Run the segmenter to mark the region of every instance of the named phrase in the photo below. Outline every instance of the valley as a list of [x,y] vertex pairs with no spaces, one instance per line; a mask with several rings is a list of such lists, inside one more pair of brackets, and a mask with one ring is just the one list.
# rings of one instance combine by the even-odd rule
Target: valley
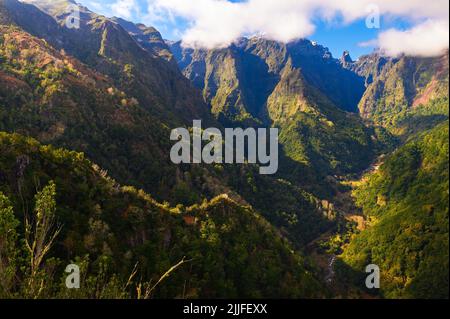
[[366,182],[371,175],[377,173],[383,163],[385,155],[380,155],[366,170],[357,175],[358,180],[348,176],[348,180],[340,180],[341,184],[349,188],[344,192],[337,192],[333,201],[337,212],[337,217],[344,230],[340,229],[336,232],[328,232],[311,242],[306,247],[307,255],[311,257],[319,268],[322,275],[322,279],[328,286],[331,291],[334,298],[379,298],[379,296],[372,295],[361,289],[361,285],[356,284],[352,286],[346,285],[336,276],[335,267],[337,261],[345,250],[349,243],[352,236],[364,231],[371,226],[361,208],[357,206],[353,193],[358,187]]
[[[214,49],[190,48],[181,42],[165,41],[156,28],[101,15],[70,0],[0,0],[0,298],[153,298],[157,299],[248,298],[448,298],[448,50],[439,57],[402,56],[391,58],[376,52],[353,61],[347,51],[337,60],[326,47],[304,38],[285,43],[258,37],[241,38],[228,46]],[[261,142],[258,148],[266,148],[265,157],[256,161],[256,150],[244,150],[243,135],[236,163],[212,157],[212,146],[222,149],[229,132],[278,132],[278,136]],[[62,283],[66,264],[76,262],[86,279],[82,290],[68,291]],[[365,288],[365,266],[373,262],[382,268],[381,289],[375,291]],[[67,5],[80,7],[80,28],[65,27]],[[46,252],[34,261],[31,238],[39,238]],[[212,132],[226,139],[212,142],[201,153],[202,137]],[[47,233],[41,233],[37,223],[41,215],[49,218]],[[187,151],[173,161],[174,147],[181,151],[189,143]]]

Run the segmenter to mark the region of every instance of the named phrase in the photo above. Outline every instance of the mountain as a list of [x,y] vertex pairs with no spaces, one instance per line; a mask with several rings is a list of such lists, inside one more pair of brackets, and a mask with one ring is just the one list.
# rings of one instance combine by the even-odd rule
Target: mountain
[[[109,19],[69,0],[0,0],[0,297],[107,298],[320,298],[325,297],[448,298],[448,261],[448,180],[448,54],[434,58],[407,57],[389,58],[376,53],[353,60],[347,51],[336,60],[326,47],[302,38],[286,44],[257,37],[240,39],[226,48],[210,50],[187,48],[179,42],[166,42],[155,28],[115,17]],[[170,159],[170,131],[181,126],[191,132],[193,120],[202,119],[202,128],[215,127],[223,133],[226,127],[279,128],[279,171],[273,175],[260,175],[258,164],[173,164]],[[64,289],[64,266],[75,261],[85,275],[82,289],[75,292]],[[364,267],[372,261],[382,268],[382,289],[374,294],[361,286],[365,278]],[[42,260],[26,243],[33,239],[51,248]],[[65,23],[74,5],[80,10],[80,28],[72,28]],[[41,221],[49,223],[50,233],[39,234]],[[57,231],[54,244],[48,240]]]
[[[1,82],[6,84],[0,88],[2,109],[1,129],[35,137],[44,142],[84,152],[112,174],[117,180],[145,189],[161,199],[167,200],[181,178],[179,168],[172,164],[168,156],[171,145],[168,139],[172,128],[191,125],[193,119],[201,118],[206,124],[216,123],[199,94],[181,74],[169,62],[140,47],[122,27],[114,22],[85,10],[82,13],[81,29],[77,30],[65,28],[35,6],[11,0],[1,0],[1,20],[6,19],[11,23],[2,26]],[[54,13],[50,4],[46,9]],[[64,18],[55,12],[61,20],[62,25]]]
[[125,20],[121,18],[114,17],[111,20],[117,23],[131,35],[142,47],[155,54],[169,61],[175,66],[177,66],[176,62],[171,52],[169,47],[163,39],[159,31],[152,27],[148,27],[143,24],[135,24],[131,22]]
[[[46,289],[29,297],[50,298],[66,297],[87,298],[135,298],[140,283],[152,285],[172,267],[185,257],[186,263],[175,270],[149,297],[162,298],[219,298],[242,297],[253,298],[274,297],[299,298],[324,296],[325,290],[305,266],[305,259],[293,251],[288,242],[279,236],[277,231],[249,207],[243,207],[224,195],[199,205],[173,208],[158,203],[149,195],[132,187],[122,186],[107,176],[101,168],[89,161],[83,154],[42,145],[35,140],[15,134],[0,133],[0,231],[0,239],[3,246],[5,233],[17,232],[17,238],[10,242],[15,248],[5,256],[2,249],[0,268],[3,274],[5,257],[8,263],[16,262],[11,289],[5,291],[4,280],[0,286],[0,297],[27,296],[33,286],[26,280],[34,278],[25,259],[12,260],[16,253],[21,255],[21,243],[24,238],[25,226],[21,221],[13,228],[11,221],[5,220],[3,212],[9,208],[16,212],[15,220],[22,221],[33,214],[32,207],[39,204],[33,198],[37,189],[53,183],[54,189],[55,225],[60,225],[61,230],[42,264],[38,275]],[[60,284],[60,277],[65,278],[64,268],[73,261],[85,266],[82,270],[83,277],[88,278],[82,288],[70,291]],[[125,287],[134,267],[139,274]],[[48,204],[43,211],[48,214]]]
[[[36,138],[41,142],[85,153],[119,182],[141,188],[160,201],[167,201],[175,206],[179,204],[192,205],[225,193],[241,204],[251,205],[300,247],[333,226],[328,208],[323,208],[321,197],[312,195],[297,185],[281,180],[277,177],[260,176],[256,167],[248,165],[233,167],[226,165],[175,165],[170,160],[170,130],[180,126],[189,127],[194,119],[202,119],[205,126],[222,127],[210,114],[199,93],[180,72],[164,59],[151,53],[140,45],[118,24],[84,9],[81,30],[71,30],[57,24],[54,19],[34,6],[10,0],[1,0],[0,5],[2,21],[11,21],[1,26],[0,63],[0,130],[18,133]],[[104,40],[115,37],[128,44],[123,46]],[[151,80],[161,74],[160,84],[154,85]],[[104,28],[103,35],[99,34],[98,27]],[[51,5],[43,9],[54,12]],[[76,40],[81,37],[80,44],[75,46]],[[155,100],[158,104],[148,104]]]
[[[357,75],[341,67],[338,60],[334,59],[328,49],[307,40],[300,40],[286,44],[254,37],[249,39],[244,38],[227,48],[207,51],[200,49],[183,48],[181,42],[171,43],[170,47],[182,70],[186,77],[193,81],[197,87],[203,90],[205,98],[212,103],[214,113],[249,115],[259,119],[265,112],[264,104],[279,81],[283,70],[290,61],[293,68],[302,69],[302,74],[308,82],[330,98],[332,102],[340,108],[347,111],[356,112],[358,103],[364,91],[363,79]],[[321,81],[325,77],[329,81]]]
[[387,298],[448,298],[449,266],[449,226],[448,222],[449,206],[449,138],[449,124],[447,120],[429,131],[422,133],[387,157],[379,171],[368,175],[365,180],[355,191],[356,203],[361,206],[365,215],[369,218],[371,226],[352,240],[342,256],[343,263],[340,270],[345,278],[344,281],[355,280],[360,286],[364,281],[366,264],[377,264],[381,270],[380,294]]
[[362,116],[390,129],[397,134],[408,136],[416,132],[430,128],[448,118],[448,92],[449,58],[448,51],[445,55],[434,58],[423,58],[403,56],[399,58],[386,58],[376,53],[362,57],[357,61],[346,66],[366,78],[367,89],[359,104],[359,109]]
[[71,4],[68,0],[49,1],[28,1],[39,6],[44,12],[33,5],[29,5],[13,0],[4,0],[3,5],[11,19],[25,31],[39,38],[45,39],[57,50],[64,49],[66,53],[76,58],[93,69],[110,77],[119,88],[138,99],[142,106],[152,114],[159,117],[167,122],[177,124],[190,124],[194,118],[201,118],[208,122],[209,112],[201,98],[180,73],[174,69],[172,64],[152,51],[144,49],[122,26],[111,19],[98,15],[80,6],[80,29],[74,28],[70,29],[65,26],[66,19],[69,13],[64,13],[65,8]]
[[[203,91],[204,100],[211,105],[212,111],[221,122],[230,125],[237,122],[252,126],[272,126],[280,128],[280,141],[288,159],[306,167],[302,169],[303,177],[308,175],[305,171],[313,169],[312,175],[336,175],[349,173],[364,169],[375,155],[374,149],[382,147],[382,132],[366,126],[356,113],[359,101],[364,93],[364,77],[342,67],[338,60],[333,58],[327,48],[307,40],[299,40],[288,44],[284,44],[259,38],[242,39],[226,49],[207,50],[184,48],[180,42],[170,44],[171,49],[183,73],[196,86]],[[290,176],[296,169],[288,164]],[[296,175],[295,179],[300,180],[302,176]]]

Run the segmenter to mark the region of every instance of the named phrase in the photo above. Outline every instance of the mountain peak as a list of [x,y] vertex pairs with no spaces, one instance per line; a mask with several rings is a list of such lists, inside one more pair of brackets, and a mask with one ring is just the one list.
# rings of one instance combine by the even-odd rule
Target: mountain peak
[[344,51],[340,59],[341,64],[345,67],[346,66],[354,62],[351,57],[349,51],[345,50],[347,51]]

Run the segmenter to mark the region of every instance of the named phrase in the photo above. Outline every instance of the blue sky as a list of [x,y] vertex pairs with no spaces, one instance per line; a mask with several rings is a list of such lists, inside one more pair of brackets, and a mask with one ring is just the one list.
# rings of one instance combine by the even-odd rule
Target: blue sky
[[[354,2],[344,1],[331,11],[331,18],[321,11],[327,11],[328,0],[299,0],[295,2],[287,0],[234,0],[227,1],[251,3],[248,7],[234,8],[242,4],[234,5],[222,0],[75,0],[93,11],[109,16],[117,16],[156,27],[166,39],[191,41],[207,44],[227,43],[238,35],[244,35],[243,30],[256,30],[262,34],[273,33],[272,38],[290,39],[298,34],[329,48],[335,57],[340,57],[344,50],[348,50],[354,59],[361,55],[372,52],[375,46],[379,46],[377,39],[386,32],[391,37],[384,37],[386,45],[397,46],[393,52],[402,51],[401,41],[406,31],[410,38],[408,43],[414,42],[418,36],[422,38],[426,28],[421,32],[412,33],[407,30],[431,19],[448,24],[448,15],[443,14],[438,6],[421,8],[423,1],[410,0],[408,5],[404,0],[360,0]],[[374,2],[378,2],[380,7],[380,28],[367,28],[366,23],[367,14],[361,5],[364,1],[368,1],[367,6]],[[244,15],[249,20],[244,23],[238,19],[240,12],[248,10]],[[448,40],[440,39],[440,45],[448,46]],[[448,0],[433,0],[440,2],[448,7]],[[318,15],[304,12],[320,12]],[[433,41],[431,33],[428,40]],[[394,28],[396,32],[387,32]],[[396,1],[398,5],[390,5]],[[263,22],[267,15],[267,23]],[[284,33],[291,37],[285,38]],[[360,43],[367,43],[363,47]],[[416,49],[414,44],[412,50]]]

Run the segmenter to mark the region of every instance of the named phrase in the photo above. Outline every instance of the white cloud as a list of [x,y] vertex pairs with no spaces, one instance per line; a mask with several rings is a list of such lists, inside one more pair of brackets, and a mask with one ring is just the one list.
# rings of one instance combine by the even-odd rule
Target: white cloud
[[103,10],[103,5],[98,2],[94,1],[87,1],[86,4],[87,7],[91,9],[96,10],[98,12]]
[[[226,0],[147,0],[150,12],[154,19],[181,17],[189,22],[190,26],[183,34],[182,40],[186,45],[210,48],[227,46],[241,36],[256,34],[263,35],[267,38],[287,42],[295,39],[309,36],[314,33],[316,19],[332,21],[336,19],[346,23],[365,18],[368,14],[367,9],[374,5],[378,6],[380,13],[385,16],[399,17],[409,19],[413,24],[418,25],[434,23],[448,22],[449,0],[434,0],[430,1],[416,0],[273,0],[247,0],[240,2],[230,2]],[[434,33],[427,34],[426,30],[420,32],[425,38],[438,37],[436,40],[425,39],[427,44],[431,43],[434,49],[446,41],[442,39],[443,33],[430,28]],[[388,43],[395,33],[391,30],[381,34],[378,43],[383,44],[387,53],[396,50],[388,50]],[[415,34],[419,32],[413,28],[408,34]],[[408,38],[412,41],[413,35]]]
[[114,16],[121,17],[127,19],[131,19],[132,15],[133,17],[133,12],[136,12],[137,8],[137,4],[135,0],[117,0],[115,3],[111,4],[111,9]]
[[380,34],[376,42],[377,45],[383,53],[389,56],[398,56],[402,54],[413,56],[420,56],[424,57],[437,56],[443,54],[449,47],[449,22],[444,20],[429,20],[409,30],[403,31],[392,29],[386,31]]

